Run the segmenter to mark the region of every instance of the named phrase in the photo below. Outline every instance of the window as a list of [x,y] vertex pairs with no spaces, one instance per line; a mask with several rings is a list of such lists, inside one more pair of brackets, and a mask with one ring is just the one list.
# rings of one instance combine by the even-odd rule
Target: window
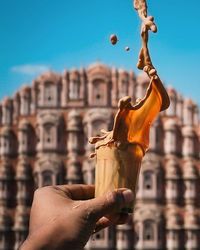
[[34,178],[35,190],[39,187],[40,187],[39,182],[38,174],[36,172],[34,175]]
[[95,94],[95,98],[98,100],[101,99],[101,88],[99,87],[101,87],[99,83],[96,83],[95,86],[94,90]]
[[143,180],[144,189],[151,190],[153,187],[153,183],[152,172],[148,171],[144,173],[144,182]]
[[104,239],[104,230],[102,230],[102,231],[95,234],[95,239],[97,240]]
[[79,99],[80,95],[80,83],[78,79],[72,79],[74,80],[70,80],[69,93],[69,98],[72,100]]
[[54,99],[55,91],[54,87],[52,83],[47,83],[45,84],[44,99],[46,104],[51,104]]
[[43,181],[42,182],[42,186],[48,186],[52,185],[52,172],[50,171],[44,171],[42,174]]
[[54,127],[50,124],[46,124],[44,128],[44,142],[48,144],[50,144],[52,141],[52,131],[53,133],[52,128]]
[[144,223],[144,240],[145,240],[149,241],[154,240],[154,235],[153,222],[151,221],[147,221],[145,222]]
[[124,79],[121,80],[121,81],[119,93],[119,99],[123,97],[128,95],[128,81]]
[[107,105],[108,100],[107,97],[107,93],[108,89],[107,88],[107,84],[103,81],[105,80],[99,79],[94,79],[92,83],[92,88],[88,91],[91,91],[91,93],[89,93],[89,104],[95,105],[99,105],[102,106]]

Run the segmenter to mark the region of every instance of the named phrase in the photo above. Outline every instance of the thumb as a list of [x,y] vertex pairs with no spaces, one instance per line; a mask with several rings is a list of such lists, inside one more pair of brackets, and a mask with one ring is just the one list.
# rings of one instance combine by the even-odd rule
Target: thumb
[[121,189],[117,189],[113,191],[111,191],[102,196],[86,201],[89,212],[90,210],[89,214],[97,220],[103,216],[110,213],[114,213],[119,212],[119,209],[126,205],[130,204],[134,199],[134,195],[132,191],[130,189],[126,189],[122,188]]

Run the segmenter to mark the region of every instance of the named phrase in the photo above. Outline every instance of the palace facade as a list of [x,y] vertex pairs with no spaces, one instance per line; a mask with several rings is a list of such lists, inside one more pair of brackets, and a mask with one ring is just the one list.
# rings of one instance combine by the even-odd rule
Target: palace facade
[[[94,151],[94,147],[88,143],[88,137],[100,135],[100,129],[111,130],[119,99],[127,95],[132,97],[133,104],[139,98],[144,97],[149,81],[146,75],[142,74],[137,76],[133,73],[122,69],[110,68],[100,63],[96,63],[85,69],[66,71],[61,75],[50,71],[41,75],[33,81],[32,86],[24,86],[14,94],[13,98],[7,97],[3,99],[0,105],[0,250],[17,250],[28,233],[29,214],[34,190],[39,187],[50,185],[81,183],[94,184],[95,160],[88,157]],[[108,228],[92,236],[86,247],[89,250],[98,249],[135,250],[183,250],[195,250],[200,249],[200,179],[199,114],[198,107],[190,98],[182,98],[181,94],[169,86],[168,91],[171,102],[169,109],[161,113],[153,123],[150,136],[150,148],[143,160],[137,194],[137,201],[133,217],[128,224]]]

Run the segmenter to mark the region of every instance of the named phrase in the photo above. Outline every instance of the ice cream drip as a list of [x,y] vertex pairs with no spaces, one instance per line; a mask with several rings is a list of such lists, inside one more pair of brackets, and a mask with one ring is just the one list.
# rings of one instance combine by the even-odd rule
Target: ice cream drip
[[[149,147],[149,136],[151,124],[159,112],[168,108],[169,104],[169,97],[158,75],[156,70],[152,64],[148,48],[148,31],[151,30],[157,33],[157,28],[154,22],[154,18],[150,16],[147,16],[147,6],[145,0],[134,0],[134,6],[142,20],[141,30],[142,46],[139,55],[138,68],[143,70],[149,76],[150,82],[144,98],[137,101],[134,106],[131,102],[131,97],[126,96],[119,100],[118,107],[118,111],[115,117],[114,122],[113,130],[108,132],[100,131],[104,134],[100,137],[93,137],[89,139],[90,143],[95,144],[95,152],[90,156],[92,157],[96,156],[95,190],[95,197],[99,196],[110,190],[113,190],[117,188],[130,188],[136,196],[136,190],[142,159]],[[133,203],[118,212],[132,212],[133,207]]]

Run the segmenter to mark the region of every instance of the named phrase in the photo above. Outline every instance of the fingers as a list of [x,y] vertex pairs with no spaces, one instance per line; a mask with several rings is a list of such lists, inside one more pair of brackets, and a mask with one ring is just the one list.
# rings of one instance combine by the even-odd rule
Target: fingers
[[92,217],[92,220],[96,219],[96,221],[107,214],[119,212],[120,208],[124,207],[124,206],[129,204],[133,201],[134,197],[134,196],[131,190],[127,189],[117,189],[117,190],[110,192],[109,192],[103,196],[93,199],[86,201],[85,202],[86,210],[87,208],[88,217]]
[[99,220],[96,224],[95,231],[95,233],[105,228],[113,225],[117,225],[124,224],[128,222],[130,218],[130,215],[126,214],[117,214],[107,217],[103,217],[100,219]]
[[94,195],[95,189],[94,185],[89,185],[75,184],[73,185],[60,185],[55,187],[57,187],[63,191],[67,196],[73,200],[86,200],[94,198]]

